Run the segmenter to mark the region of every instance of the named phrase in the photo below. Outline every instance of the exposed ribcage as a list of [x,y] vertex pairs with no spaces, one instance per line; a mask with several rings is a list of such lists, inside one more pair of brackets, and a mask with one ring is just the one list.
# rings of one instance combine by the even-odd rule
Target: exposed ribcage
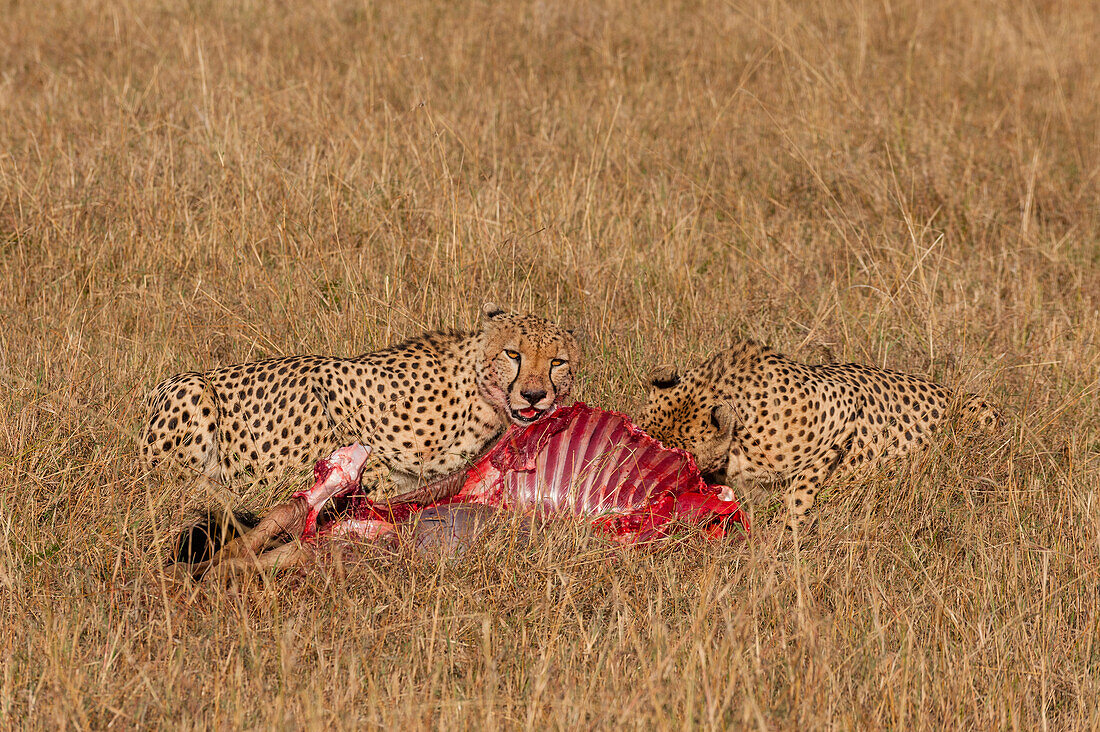
[[695,484],[699,477],[687,454],[661,447],[656,441],[630,426],[622,416],[612,412],[591,410],[579,412],[568,428],[550,435],[534,454],[531,469],[505,471],[503,478],[503,500],[519,508],[543,508],[586,515],[627,512],[647,505],[660,493],[674,491],[682,478]]

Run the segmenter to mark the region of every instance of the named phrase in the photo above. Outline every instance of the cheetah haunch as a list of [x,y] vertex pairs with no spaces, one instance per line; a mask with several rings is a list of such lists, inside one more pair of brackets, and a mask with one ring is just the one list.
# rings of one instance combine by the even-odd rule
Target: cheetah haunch
[[991,430],[1002,422],[996,410],[977,396],[959,394],[920,377],[858,364],[812,365],[795,362],[762,345],[746,342],[721,352],[683,375],[670,367],[660,367],[651,374],[647,402],[638,421],[646,431],[671,446],[680,447],[694,454],[702,470],[730,481],[741,479],[788,483],[783,499],[789,511],[788,526],[802,526],[817,494],[830,476],[882,467],[926,444],[933,431],[953,418]]
[[569,398],[580,352],[572,333],[542,318],[507,312],[487,303],[482,328],[476,332],[433,332],[377,352],[350,358],[294,356],[176,375],[159,384],[151,393],[141,446],[146,466],[169,463],[211,481],[225,482],[250,473],[269,474],[305,468],[342,445],[357,442],[370,446],[372,459],[389,473],[397,489],[406,489],[459,472],[510,424],[528,425]]

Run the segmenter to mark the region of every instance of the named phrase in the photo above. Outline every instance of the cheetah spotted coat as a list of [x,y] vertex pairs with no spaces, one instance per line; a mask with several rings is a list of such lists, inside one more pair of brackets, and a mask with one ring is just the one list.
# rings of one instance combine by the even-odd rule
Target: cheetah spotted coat
[[639,422],[649,433],[666,443],[694,453],[703,471],[722,475],[727,480],[742,479],[789,483],[784,498],[789,511],[789,525],[801,525],[823,483],[834,474],[882,466],[923,446],[933,431],[954,417],[991,429],[1001,422],[998,413],[979,397],[961,395],[920,377],[859,364],[810,365],[796,362],[764,346],[749,342],[724,350],[682,376],[670,367],[660,367],[651,374],[648,397]]
[[372,458],[390,471],[395,489],[406,489],[460,471],[510,423],[527,424],[570,397],[579,352],[572,334],[545,319],[502,311],[489,304],[480,332],[433,332],[383,350],[350,358],[294,356],[176,375],[155,386],[150,396],[141,444],[144,461],[150,467],[165,463],[222,484],[245,475],[277,475],[307,466],[340,446],[357,441],[372,448]]

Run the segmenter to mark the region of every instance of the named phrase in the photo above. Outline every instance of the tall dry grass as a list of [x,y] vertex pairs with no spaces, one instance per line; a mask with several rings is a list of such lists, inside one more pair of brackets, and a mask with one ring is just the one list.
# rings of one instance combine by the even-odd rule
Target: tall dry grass
[[[1100,377],[1100,83],[1096,55],[1100,10],[1093,2],[636,1],[423,2],[141,0],[5,2],[0,17],[0,582],[0,718],[4,727],[651,727],[1097,728],[1100,724],[1100,543],[1098,381]],[[295,352],[357,353],[436,326],[469,326],[488,299],[583,326],[587,359],[580,396],[600,405],[631,409],[641,397],[640,375],[658,361],[688,364],[737,337],[754,336],[798,357],[864,361],[927,374],[1000,401],[1012,416],[1008,434],[976,444],[949,435],[911,477],[838,487],[824,504],[819,531],[797,549],[765,531],[747,543],[691,543],[663,553],[622,555],[568,536],[528,556],[483,552],[447,568],[379,557],[347,570],[268,578],[242,593],[209,588],[175,597],[160,576],[169,534],[209,499],[142,473],[133,446],[144,391],[169,372]],[[222,498],[262,506],[279,489],[248,485]]]

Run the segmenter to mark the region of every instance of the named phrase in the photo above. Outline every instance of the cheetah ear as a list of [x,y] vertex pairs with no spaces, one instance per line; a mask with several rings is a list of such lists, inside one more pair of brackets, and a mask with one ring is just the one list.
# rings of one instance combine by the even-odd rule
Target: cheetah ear
[[680,376],[674,367],[667,365],[661,365],[652,370],[646,380],[652,388],[661,389],[666,389],[671,388],[677,385],[681,382]]
[[492,302],[487,302],[482,306],[482,311],[485,317],[491,320],[496,318],[505,313],[505,311]]
[[711,414],[711,422],[718,431],[720,436],[724,437],[732,434],[734,425],[734,416],[732,407],[727,404],[721,404],[714,407]]
[[578,344],[585,343],[588,338],[588,333],[586,329],[583,325],[577,325],[563,328]]

